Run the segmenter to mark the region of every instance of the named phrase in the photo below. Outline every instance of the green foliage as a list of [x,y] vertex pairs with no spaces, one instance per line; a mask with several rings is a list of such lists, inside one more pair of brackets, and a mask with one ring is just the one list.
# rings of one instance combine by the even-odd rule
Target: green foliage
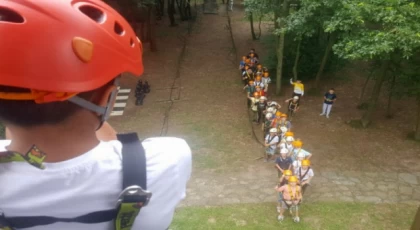
[[267,0],[244,0],[243,5],[244,3],[245,9],[245,17],[247,18],[249,17],[251,13],[256,17],[263,17],[269,13],[272,12],[272,5],[271,1]]
[[5,128],[1,122],[0,124],[0,139],[4,139],[5,137]]
[[339,30],[344,27],[351,29],[351,32],[345,35],[334,47],[334,52],[341,57],[348,59],[388,59],[392,53],[399,52],[404,58],[408,58],[412,56],[414,51],[420,47],[420,7],[411,1],[407,0],[395,0],[391,1],[387,0],[364,0],[360,1],[347,1],[344,5],[345,7],[336,11],[332,21],[327,22],[327,28],[331,31]]
[[[298,74],[300,79],[305,80],[312,79],[319,67],[320,59],[322,56],[324,51],[324,47],[319,46],[317,37],[313,36],[304,38],[301,45],[301,57],[299,63]],[[262,63],[272,72],[271,77],[275,74],[277,62],[276,49],[275,50],[276,42],[276,35],[271,34],[263,37],[262,41],[268,53],[262,58]],[[286,36],[286,44],[284,52],[284,67],[283,72],[285,76],[285,81],[292,77],[292,72],[293,64],[296,53],[296,42],[292,36]],[[324,72],[329,72],[334,71],[344,66],[346,60],[340,59],[336,56],[332,56],[328,61]]]

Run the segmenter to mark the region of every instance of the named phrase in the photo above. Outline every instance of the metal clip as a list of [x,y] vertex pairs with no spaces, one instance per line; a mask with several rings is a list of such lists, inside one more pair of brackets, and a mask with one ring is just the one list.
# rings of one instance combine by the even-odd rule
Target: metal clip
[[139,200],[146,198],[144,201],[140,201],[142,202],[142,207],[143,207],[147,206],[152,196],[152,193],[146,190],[144,190],[139,186],[135,185],[125,188],[120,194],[117,202],[117,206],[124,202],[125,198],[130,197],[134,197],[136,196],[140,198]]

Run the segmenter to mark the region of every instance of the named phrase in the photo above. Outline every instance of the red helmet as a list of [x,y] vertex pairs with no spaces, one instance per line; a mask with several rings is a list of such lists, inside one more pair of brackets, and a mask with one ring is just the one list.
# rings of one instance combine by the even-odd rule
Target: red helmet
[[123,72],[130,72],[139,76],[143,73],[142,54],[142,44],[131,27],[121,15],[101,0],[8,0],[0,2],[0,34],[2,34],[0,41],[0,85],[31,89],[32,93],[14,94],[0,93],[0,98],[14,100],[34,100],[39,103],[65,100],[79,93],[99,88]]

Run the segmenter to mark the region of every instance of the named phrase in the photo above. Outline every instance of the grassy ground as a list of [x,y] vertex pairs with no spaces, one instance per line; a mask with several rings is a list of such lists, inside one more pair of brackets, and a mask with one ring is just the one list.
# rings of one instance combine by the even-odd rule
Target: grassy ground
[[275,204],[271,203],[255,204],[244,204],[219,207],[191,207],[179,209],[176,214],[174,221],[170,229],[175,230],[185,230],[192,229],[196,230],[205,229],[224,229],[228,230],[241,229],[262,229],[266,230],[283,228],[297,230],[301,229],[310,230],[320,229],[325,230],[380,230],[384,229],[389,230],[396,230],[409,229],[414,218],[417,207],[404,204],[384,204],[378,205],[362,203],[340,203],[316,203],[306,204],[301,207],[301,223],[297,224],[293,222],[288,212],[285,220],[281,223],[276,220]]
[[4,127],[0,122],[0,139],[6,138],[5,137],[5,132]]

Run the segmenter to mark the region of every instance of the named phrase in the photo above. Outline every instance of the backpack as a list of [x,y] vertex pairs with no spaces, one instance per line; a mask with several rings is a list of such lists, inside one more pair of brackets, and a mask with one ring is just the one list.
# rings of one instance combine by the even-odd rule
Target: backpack
[[24,228],[28,228],[37,226],[53,224],[57,222],[73,222],[89,224],[93,224],[107,222],[114,220],[114,230],[130,230],[132,227],[136,218],[140,212],[141,208],[146,207],[153,193],[147,191],[147,176],[145,151],[136,133],[117,134],[118,139],[122,144],[122,159],[123,183],[122,191],[116,201],[117,205],[115,209],[106,210],[89,213],[81,216],[70,218],[60,218],[38,215],[40,216],[8,217],[0,212],[0,229],[9,230]]

